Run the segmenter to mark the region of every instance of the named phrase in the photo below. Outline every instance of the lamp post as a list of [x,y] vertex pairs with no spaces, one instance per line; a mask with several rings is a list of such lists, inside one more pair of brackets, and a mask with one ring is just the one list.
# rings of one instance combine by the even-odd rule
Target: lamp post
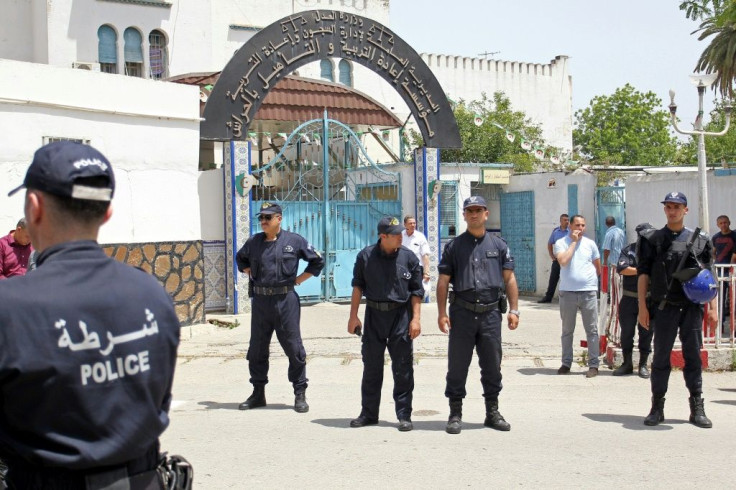
[[669,91],[671,101],[669,108],[673,127],[678,133],[686,135],[698,135],[698,148],[699,206],[699,227],[706,233],[709,228],[708,197],[706,169],[705,136],[721,136],[727,133],[730,126],[730,117],[732,109],[730,104],[724,105],[724,111],[726,115],[726,119],[725,128],[719,132],[706,132],[703,128],[703,99],[706,88],[713,84],[718,76],[716,72],[709,74],[698,74],[690,76],[691,82],[698,88],[699,102],[699,111],[692,131],[684,131],[678,128],[677,124],[676,115],[677,106],[674,101],[675,93],[673,89]]

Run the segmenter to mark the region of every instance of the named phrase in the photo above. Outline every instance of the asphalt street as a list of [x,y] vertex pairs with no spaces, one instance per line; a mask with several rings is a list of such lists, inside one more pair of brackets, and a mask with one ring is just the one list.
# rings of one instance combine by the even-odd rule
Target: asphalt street
[[[170,426],[162,438],[162,450],[186,456],[195,467],[195,489],[306,487],[310,488],[508,488],[512,487],[549,488],[607,486],[625,488],[688,488],[701,483],[713,488],[732,488],[733,437],[736,432],[736,372],[704,372],[705,408],[715,427],[703,430],[688,423],[688,394],[680,372],[673,372],[665,408],[666,422],[654,428],[642,425],[650,406],[649,382],[636,376],[614,377],[604,364],[598,377],[587,380],[584,367],[575,363],[571,375],[556,375],[560,362],[560,320],[556,302],[540,306],[531,298],[521,301],[521,325],[515,332],[504,328],[504,387],[500,399],[500,410],[512,427],[511,432],[498,432],[483,426],[484,407],[476,360],[470,367],[461,435],[445,434],[448,407],[444,392],[447,339],[437,328],[435,305],[423,305],[422,334],[415,342],[414,431],[398,432],[393,405],[391,370],[387,362],[379,426],[351,429],[348,422],[360,413],[360,339],[346,333],[349,306],[329,303],[302,307],[302,329],[308,360],[310,412],[301,415],[293,411],[293,390],[287,379],[287,361],[274,337],[271,352],[270,383],[266,386],[267,408],[239,412],[238,406],[251,392],[245,358],[249,336],[249,315],[208,317],[239,326],[231,328],[206,324],[183,329],[176,376]],[[576,360],[582,360],[582,325],[576,329]]]

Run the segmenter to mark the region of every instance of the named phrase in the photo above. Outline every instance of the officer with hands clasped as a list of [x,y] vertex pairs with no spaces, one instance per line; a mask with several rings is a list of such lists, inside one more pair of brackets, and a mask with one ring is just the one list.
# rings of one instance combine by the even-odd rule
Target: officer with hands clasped
[[11,195],[25,186],[25,216],[32,243],[39,252],[37,269],[33,273],[0,281],[0,392],[0,458],[8,464],[7,482],[10,488],[140,489],[169,488],[161,479],[159,437],[168,425],[180,326],[170,297],[153,276],[108,257],[97,243],[99,228],[110,219],[115,180],[110,162],[91,146],[65,141],[42,146],[36,153],[23,182]]
[[[400,432],[414,429],[411,420],[414,383],[413,370],[413,340],[421,334],[420,307],[424,292],[422,285],[422,268],[414,252],[402,246],[402,233],[404,229],[396,217],[383,217],[378,224],[379,241],[359,252],[354,266],[350,314],[347,329],[350,334],[362,334],[362,355],[364,366],[361,388],[362,408],[359,417],[351,421],[350,426],[356,428],[377,424],[384,370],[384,353],[387,347],[392,361],[394,384],[393,396]],[[363,294],[366,299],[365,326],[361,325],[358,315],[359,304]]]
[[[251,334],[247,358],[249,362],[250,380],[255,390],[247,400],[239,405],[239,409],[246,410],[266,406],[265,386],[268,382],[269,360],[269,346],[274,331],[289,361],[288,378],[293,385],[295,397],[294,411],[301,413],[309,412],[305,394],[308,384],[306,373],[306,354],[302,341],[300,329],[300,299],[294,288],[309,278],[319,275],[324,266],[324,260],[308,241],[300,235],[281,229],[282,219],[282,208],[277,204],[264,202],[257,217],[263,231],[250,237],[236,255],[237,268],[249,276],[253,286],[251,325]],[[305,260],[308,264],[305,270],[297,276],[299,259]]]
[[[612,376],[621,376],[633,373],[633,358],[634,335],[638,325],[638,342],[639,354],[638,373],[639,377],[647,379],[651,376],[647,366],[647,361],[651,351],[653,330],[644,328],[638,324],[638,293],[637,262],[636,255],[638,241],[628,245],[621,250],[616,267],[617,272],[622,276],[622,294],[618,308],[618,317],[621,330],[620,334],[623,359],[622,365],[613,371]],[[636,227],[637,234],[654,229],[650,223],[642,223]]]
[[[689,271],[698,272],[703,264],[704,270],[710,267],[712,259],[711,243],[706,235],[693,236],[693,231],[684,227],[684,218],[688,210],[686,196],[679,192],[671,192],[662,202],[668,225],[648,233],[643,232],[638,253],[638,285],[639,323],[645,328],[655,327],[654,352],[651,374],[652,409],[643,423],[650,426],[655,426],[664,421],[664,405],[671,368],[670,355],[676,338],[679,333],[684,361],[683,375],[689,392],[690,416],[689,421],[698,427],[711,428],[713,423],[705,416],[702,394],[702,364],[700,354],[702,343],[703,305],[689,292],[690,282],[683,274]],[[710,301],[708,320],[713,328],[718,323],[715,296]],[[651,296],[651,309],[647,300],[647,290]]]
[[[446,431],[451,434],[460,434],[462,426],[462,403],[466,393],[465,385],[474,348],[478,354],[486,408],[485,426],[504,431],[510,430],[510,425],[498,411],[498,397],[502,387],[501,363],[502,357],[501,327],[505,298],[503,294],[505,288],[510,309],[507,316],[509,330],[515,330],[519,324],[518,289],[514,273],[514,261],[504,240],[487,232],[485,228],[488,212],[485,200],[479,196],[472,196],[464,201],[463,212],[468,230],[447,244],[441,258],[437,288],[438,320],[439,329],[444,333],[449,333],[448,366],[445,395],[449,399],[450,413]],[[450,283],[454,291],[450,296],[450,316],[445,312]]]

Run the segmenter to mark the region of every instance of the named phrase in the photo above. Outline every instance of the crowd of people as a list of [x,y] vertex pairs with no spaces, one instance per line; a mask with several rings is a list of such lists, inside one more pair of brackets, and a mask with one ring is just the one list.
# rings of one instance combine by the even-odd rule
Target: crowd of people
[[[9,195],[25,188],[24,217],[0,242],[0,341],[0,388],[4,396],[0,412],[0,458],[7,467],[6,481],[14,488],[164,488],[169,474],[189,475],[186,462],[161,456],[158,438],[167,427],[180,327],[170,297],[153,276],[107,257],[97,243],[99,229],[111,218],[115,181],[111,163],[94,147],[58,141],[38,149],[22,184]],[[667,225],[658,229],[646,223],[637,227],[638,240],[626,246],[624,233],[609,216],[603,247],[603,263],[622,276],[623,293],[619,307],[623,361],[613,375],[633,374],[634,335],[638,330],[639,376],[651,379],[652,407],[643,424],[651,426],[663,423],[673,344],[679,334],[685,363],[684,376],[690,395],[690,422],[699,427],[713,427],[704,410],[701,357],[704,304],[708,303],[707,321],[715,325],[717,306],[707,274],[713,264],[736,264],[736,235],[727,216],[718,216],[719,233],[712,238],[684,227],[688,199],[681,192],[671,192],[662,201]],[[511,425],[500,412],[503,316],[512,331],[520,325],[519,296],[511,250],[503,239],[485,229],[490,210],[482,196],[471,196],[463,202],[463,217],[468,229],[445,245],[437,271],[436,292],[439,331],[449,335],[445,396],[450,404],[446,432],[459,435],[470,362],[476,350],[480,366],[487,427],[509,432]],[[430,285],[429,248],[413,217],[386,216],[377,223],[377,241],[359,252],[354,265],[347,333],[362,337],[361,413],[348,424],[355,428],[378,424],[386,349],[390,355],[398,431],[411,431],[414,382],[413,341],[422,333],[421,306]],[[300,331],[300,299],[294,287],[321,273],[325,260],[303,236],[282,229],[282,207],[266,201],[256,215],[262,231],[250,237],[236,255],[237,268],[250,279],[252,300],[251,331],[247,358],[253,392],[238,408],[250,410],[267,406],[265,387],[269,380],[269,345],[274,332],[289,361],[288,378],[293,386],[295,412],[308,413],[306,354]],[[587,341],[588,379],[599,375],[598,292],[602,268],[598,245],[586,236],[586,217],[563,214],[548,242],[551,265],[549,285],[540,303],[550,303],[558,286],[561,324],[561,375],[571,374],[574,328],[580,310]],[[33,402],[41,391],[55,404]],[[191,484],[191,477],[180,476],[177,481]],[[647,362],[653,345],[651,375]],[[366,304],[362,322],[358,310]],[[300,260],[308,264],[299,274]]]

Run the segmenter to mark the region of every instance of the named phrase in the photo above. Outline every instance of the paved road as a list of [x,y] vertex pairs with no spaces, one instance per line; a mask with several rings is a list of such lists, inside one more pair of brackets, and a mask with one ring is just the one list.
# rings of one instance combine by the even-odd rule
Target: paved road
[[[602,486],[628,488],[685,488],[704,481],[712,488],[733,488],[733,438],[736,433],[736,372],[704,374],[706,412],[714,423],[714,429],[698,429],[687,422],[689,411],[682,373],[673,373],[665,407],[666,423],[652,429],[641,424],[649,409],[649,382],[634,376],[613,378],[606,367],[596,379],[585,379],[585,368],[576,364],[570,376],[558,376],[560,327],[557,305],[539,305],[531,301],[521,301],[522,323],[517,331],[504,331],[504,386],[499,408],[513,428],[507,434],[483,427],[484,409],[477,363],[472,364],[464,410],[464,430],[459,436],[444,433],[448,410],[444,392],[447,337],[436,328],[436,307],[427,304],[422,314],[423,334],[415,343],[414,432],[398,433],[393,407],[390,366],[386,369],[380,425],[359,429],[348,428],[349,421],[359,414],[361,367],[359,338],[346,334],[348,305],[322,304],[303,308],[302,327],[308,359],[310,413],[298,414],[292,410],[293,394],[286,377],[287,361],[277,344],[273,344],[267,408],[244,412],[236,408],[250,393],[245,355],[249,334],[249,315],[217,318],[241,323],[233,329],[204,325],[184,330],[176,376],[170,426],[161,441],[164,450],[185,455],[195,466],[196,489],[308,487],[312,488],[477,488]],[[578,326],[575,345],[583,335],[582,327]],[[577,348],[578,359],[585,350]]]

